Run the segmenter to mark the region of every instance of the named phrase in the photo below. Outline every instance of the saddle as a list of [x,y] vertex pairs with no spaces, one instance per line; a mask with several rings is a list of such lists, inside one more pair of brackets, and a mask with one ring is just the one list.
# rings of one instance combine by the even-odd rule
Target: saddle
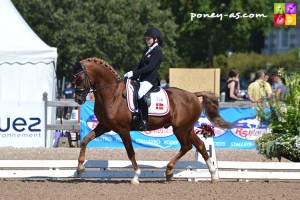
[[[150,89],[148,93],[146,94],[149,113],[150,116],[162,116],[168,114],[169,110],[169,100],[166,91],[158,86],[154,86],[154,87]],[[137,96],[138,90],[134,90],[136,86],[137,89],[138,88],[140,87],[135,85],[133,86],[131,83],[131,79],[127,79],[126,86],[127,102],[128,108],[131,112],[135,112],[138,108],[134,105],[137,105]],[[133,83],[136,84],[138,83]]]
[[[149,90],[145,96],[146,101],[148,108],[148,115],[151,116],[163,116],[167,114],[168,114],[170,108],[169,107],[169,100],[166,91],[158,86],[154,86]],[[139,82],[135,80],[127,79],[126,86],[127,101],[128,109],[132,112],[133,120],[133,124],[136,123],[136,118],[138,118],[137,114],[138,108],[138,91],[140,87]]]

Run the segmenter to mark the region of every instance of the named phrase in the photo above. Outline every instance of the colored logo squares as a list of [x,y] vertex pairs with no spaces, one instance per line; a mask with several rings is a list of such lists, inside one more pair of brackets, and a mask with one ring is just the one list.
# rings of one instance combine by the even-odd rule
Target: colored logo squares
[[285,14],[285,3],[274,3],[274,14]]
[[285,13],[288,14],[296,14],[296,3],[292,2],[288,3],[285,3]]
[[296,24],[296,7],[297,7],[295,2],[287,2],[285,3],[274,3],[274,25],[277,26],[282,26],[289,25],[295,26]]

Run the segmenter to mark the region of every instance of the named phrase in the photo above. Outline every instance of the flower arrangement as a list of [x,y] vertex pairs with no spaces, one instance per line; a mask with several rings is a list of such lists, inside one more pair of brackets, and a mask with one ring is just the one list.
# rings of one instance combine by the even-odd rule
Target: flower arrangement
[[[257,113],[257,117],[262,121],[268,122],[271,133],[262,135],[263,136],[255,140],[256,145],[257,149],[269,159],[276,158],[280,161],[282,156],[283,156],[293,161],[300,161],[300,86],[299,88],[300,80],[300,74],[294,73],[288,78],[286,78],[286,84],[290,90],[285,99],[281,101],[277,99],[269,100],[265,103],[258,103],[256,109]],[[284,73],[283,76],[287,76]]]
[[207,139],[209,137],[214,137],[215,135],[214,128],[211,124],[207,124],[203,123],[198,127],[197,126],[198,130],[197,129],[196,134],[202,134],[205,139]]

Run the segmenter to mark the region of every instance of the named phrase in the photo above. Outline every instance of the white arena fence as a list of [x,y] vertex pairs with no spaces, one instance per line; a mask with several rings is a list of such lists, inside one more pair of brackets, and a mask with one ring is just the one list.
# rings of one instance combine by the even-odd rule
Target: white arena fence
[[[217,163],[219,176],[221,181],[230,180],[243,180],[247,181],[252,180],[300,180],[300,163],[286,162],[246,162],[224,161],[218,161]],[[0,160],[0,179],[19,178],[28,178],[32,179],[39,178],[77,178],[76,170],[78,162],[77,160]],[[131,178],[135,175],[130,161],[120,160],[87,160],[84,164],[86,169],[81,178],[94,178],[104,180],[110,180],[116,178],[122,179],[127,178]],[[193,161],[181,161],[176,164],[174,168],[174,179],[182,179],[199,181],[200,180],[210,180],[210,174],[205,163]],[[165,178],[165,171],[168,161],[139,161],[138,164],[142,171],[140,178]]]

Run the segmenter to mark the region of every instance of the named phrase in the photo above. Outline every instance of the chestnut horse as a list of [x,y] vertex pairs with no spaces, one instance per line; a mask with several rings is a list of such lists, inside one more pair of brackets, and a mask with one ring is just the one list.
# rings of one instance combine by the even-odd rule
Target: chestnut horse
[[[85,169],[83,165],[85,159],[85,155],[87,144],[92,140],[112,130],[119,134],[123,142],[127,152],[128,157],[131,162],[135,172],[134,176],[131,182],[133,184],[139,184],[138,179],[141,173],[135,157],[135,153],[133,147],[130,134],[132,119],[132,115],[127,106],[126,98],[124,98],[125,90],[125,84],[123,80],[113,68],[109,64],[102,60],[97,58],[88,58],[73,65],[73,72],[75,83],[75,100],[79,105],[83,104],[88,93],[94,91],[95,100],[94,113],[100,123],[82,140],[78,163],[77,173],[80,177]],[[231,124],[225,121],[219,114],[219,104],[218,99],[214,93],[210,92],[201,92],[191,93],[181,89],[172,87],[165,90],[169,97],[170,110],[168,114],[159,117],[149,116],[149,130],[154,130],[159,128],[173,126],[173,131],[181,146],[179,152],[167,165],[165,173],[167,182],[171,180],[173,175],[173,168],[179,159],[192,149],[192,144],[200,152],[206,162],[211,175],[211,182],[216,183],[220,180],[206,150],[205,145],[194,132],[194,125],[200,117],[203,106],[207,117],[215,126],[222,128],[230,128]],[[202,105],[197,97],[203,97]]]

